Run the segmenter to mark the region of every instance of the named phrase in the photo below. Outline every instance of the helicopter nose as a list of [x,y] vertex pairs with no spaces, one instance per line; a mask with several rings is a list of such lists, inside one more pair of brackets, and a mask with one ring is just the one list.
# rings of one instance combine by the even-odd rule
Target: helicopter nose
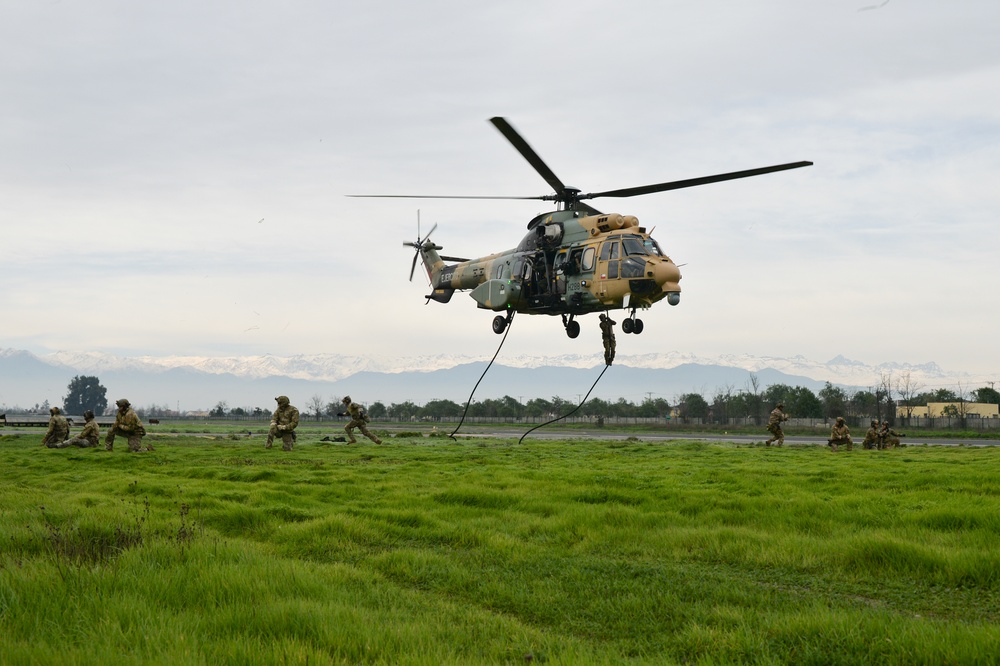
[[649,268],[653,278],[662,291],[666,293],[668,303],[672,305],[678,305],[680,298],[680,294],[681,288],[679,284],[681,277],[679,269],[671,260],[667,259],[649,263],[653,264]]
[[681,276],[679,269],[671,260],[661,260],[656,262],[650,267],[653,273],[653,277],[657,284],[662,287],[664,291],[680,291],[679,283]]

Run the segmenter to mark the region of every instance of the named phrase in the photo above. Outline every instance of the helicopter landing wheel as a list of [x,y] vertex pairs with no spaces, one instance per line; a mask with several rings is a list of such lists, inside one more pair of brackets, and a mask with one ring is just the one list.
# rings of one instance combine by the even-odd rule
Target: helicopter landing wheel
[[566,325],[566,332],[569,338],[573,339],[577,338],[580,332],[581,328],[579,322],[574,320],[570,320]]
[[642,333],[644,325],[641,319],[635,319],[632,326],[633,332],[634,334],[638,334]]
[[627,318],[622,321],[622,329],[623,333],[628,334],[633,333],[633,321],[631,318]]
[[505,331],[507,324],[507,317],[501,315],[497,315],[494,319],[492,323],[492,328],[495,334],[501,334]]

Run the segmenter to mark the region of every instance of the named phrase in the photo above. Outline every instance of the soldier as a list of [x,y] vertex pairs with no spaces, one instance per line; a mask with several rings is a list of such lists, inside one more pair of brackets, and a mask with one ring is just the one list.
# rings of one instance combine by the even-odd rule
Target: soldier
[[877,420],[872,420],[870,427],[867,431],[863,443],[863,449],[873,449],[878,447],[879,437],[879,425]]
[[296,440],[295,430],[299,422],[299,410],[290,404],[290,399],[283,395],[275,398],[278,405],[272,416],[265,448],[270,449],[276,435],[280,435],[283,443],[282,450],[291,451]]
[[48,424],[48,428],[43,438],[42,445],[52,447],[53,444],[58,444],[63,442],[68,438],[69,430],[69,425],[67,419],[62,415],[59,407],[54,406],[50,408],[50,419]]
[[366,424],[370,422],[370,419],[362,406],[352,401],[350,396],[344,396],[342,401],[345,406],[346,412],[339,413],[338,416],[350,416],[351,420],[344,428],[348,435],[349,439],[348,443],[357,443],[352,430],[357,427],[363,435],[367,437],[376,444],[382,444],[381,440],[367,429]]
[[600,314],[600,326],[604,346],[605,360],[607,366],[611,366],[614,359],[616,342],[613,327],[617,323],[604,313]]
[[778,447],[783,446],[784,436],[781,426],[782,422],[788,420],[788,416],[783,410],[783,403],[779,402],[771,412],[769,418],[767,429],[773,436],[764,443],[768,446],[774,441]]
[[84,413],[85,424],[82,431],[79,435],[61,443],[49,443],[48,448],[67,448],[70,446],[75,446],[83,448],[94,447],[98,446],[100,438],[100,430],[99,426],[95,420],[93,411],[87,409]]
[[113,450],[113,445],[116,435],[127,437],[129,452],[154,451],[152,446],[142,447],[142,439],[146,433],[144,427],[136,413],[131,407],[129,400],[123,398],[116,401],[117,410],[114,424],[110,428],[105,439],[105,448],[108,452]]
[[898,432],[891,428],[887,420],[882,422],[882,427],[880,433],[882,444],[881,448],[898,448],[901,444],[900,437],[904,437],[906,435]]
[[830,438],[828,442],[834,452],[838,451],[838,444],[846,444],[848,452],[853,450],[853,442],[848,428],[843,417],[837,417],[835,424],[832,428]]

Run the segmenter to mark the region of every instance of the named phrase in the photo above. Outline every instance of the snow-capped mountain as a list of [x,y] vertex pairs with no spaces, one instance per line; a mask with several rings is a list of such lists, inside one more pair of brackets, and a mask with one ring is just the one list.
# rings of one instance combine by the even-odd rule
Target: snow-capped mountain
[[[82,374],[127,371],[160,372],[175,369],[188,369],[215,375],[225,374],[247,379],[282,377],[312,381],[336,382],[362,372],[383,373],[432,372],[490,360],[488,356],[454,356],[360,357],[332,354],[301,355],[284,357],[269,355],[226,357],[173,356],[161,357],[146,356],[124,357],[97,352],[60,351],[35,358],[48,365],[70,369]],[[872,365],[838,356],[826,362],[817,362],[801,356],[779,357],[727,354],[715,357],[705,357],[679,352],[650,354],[618,354],[615,365],[647,369],[670,369],[685,365],[719,366],[755,372],[770,369],[819,381],[852,386],[869,386],[878,384],[886,373],[897,375],[908,372],[914,381],[927,385],[952,384],[967,376],[963,373],[946,372],[935,363],[911,364],[889,362]],[[495,363],[512,368],[561,367],[583,369],[596,367],[604,363],[602,354],[568,354],[555,356],[521,356],[514,358],[499,358]],[[27,352],[0,348],[0,356]]]

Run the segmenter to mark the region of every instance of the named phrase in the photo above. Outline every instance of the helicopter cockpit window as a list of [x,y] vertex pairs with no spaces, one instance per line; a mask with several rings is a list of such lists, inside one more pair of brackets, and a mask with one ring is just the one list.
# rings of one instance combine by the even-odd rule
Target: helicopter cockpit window
[[649,253],[641,239],[637,237],[627,237],[623,239],[623,248],[626,255],[648,255]]
[[619,243],[616,241],[608,241],[602,245],[600,257],[601,260],[610,260],[619,258]]
[[504,271],[504,264],[500,263],[502,264],[498,264],[497,268],[496,268],[494,277],[497,279],[501,279],[503,277]]
[[584,251],[581,266],[583,272],[592,272],[594,269],[596,253],[596,249],[593,247],[589,247]]
[[630,257],[621,262],[620,273],[620,277],[625,278],[638,278],[642,277],[645,269],[645,261],[635,257]]
[[659,256],[664,256],[663,253],[658,244],[654,239],[650,238],[646,238],[644,241],[644,245],[647,250],[648,254]]

